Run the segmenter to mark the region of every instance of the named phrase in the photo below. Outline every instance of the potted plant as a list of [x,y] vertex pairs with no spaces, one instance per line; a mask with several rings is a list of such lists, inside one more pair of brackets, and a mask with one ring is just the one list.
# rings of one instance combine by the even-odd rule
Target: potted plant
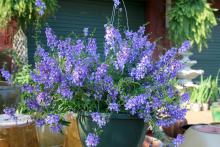
[[190,92],[190,110],[195,111],[201,111],[201,107],[202,107],[201,101],[198,96],[199,90],[196,88],[192,88]]
[[[62,132],[62,126],[68,124],[65,119],[66,113],[70,111],[77,113],[77,123],[82,145],[85,146],[114,146],[118,147],[125,146],[141,146],[144,138],[147,126],[151,126],[154,130],[159,130],[159,126],[168,126],[173,124],[177,121],[185,118],[186,109],[180,106],[180,102],[189,100],[184,93],[181,97],[174,88],[174,82],[177,72],[183,64],[175,57],[178,53],[186,51],[191,46],[189,41],[184,42],[180,48],[172,48],[157,60],[154,59],[152,55],[156,46],[156,42],[150,42],[147,35],[145,35],[145,26],[141,26],[138,31],[134,32],[129,30],[124,31],[114,27],[113,18],[105,27],[106,32],[104,45],[105,51],[104,60],[101,60],[97,50],[96,40],[93,34],[89,35],[88,32],[84,32],[84,36],[78,36],[75,38],[69,38],[59,39],[53,32],[51,28],[47,27],[45,32],[47,41],[47,46],[43,47],[39,45],[35,54],[35,67],[30,73],[30,80],[28,84],[24,84],[23,92],[24,100],[23,106],[36,120],[36,124],[40,126],[48,125],[53,132]],[[120,1],[113,1],[115,2],[113,11],[117,10]],[[178,144],[177,140],[173,140],[175,144]]]
[[190,101],[192,102],[191,107],[193,111],[201,111],[199,110],[207,111],[209,108],[209,103],[210,99],[212,96],[213,93],[214,95],[214,90],[212,86],[214,83],[214,81],[212,81],[212,76],[210,76],[205,79],[201,75],[201,79],[199,84],[198,87],[193,88],[191,91]]
[[212,91],[212,78],[210,75],[208,78],[204,79],[203,78],[201,75],[201,80],[199,88],[200,89],[202,93],[201,98],[202,98],[201,102],[202,100],[202,109],[203,111],[207,111],[209,108],[209,102],[211,97]]
[[[24,100],[28,110],[36,119],[38,125],[48,124],[54,132],[60,131],[62,124],[66,124],[64,117],[65,113],[69,111],[78,112],[77,120],[82,144],[88,146],[97,145],[99,141],[101,146],[109,144],[117,146],[126,145],[132,145],[134,146],[141,145],[146,131],[146,124],[156,127],[163,126],[168,126],[185,117],[186,110],[179,107],[181,100],[177,93],[174,89],[172,79],[175,79],[176,73],[181,64],[175,57],[178,52],[186,48],[186,43],[180,48],[174,48],[169,51],[157,61],[152,59],[152,54],[156,44],[144,40],[148,38],[144,34],[145,27],[141,27],[137,32],[133,32],[122,34],[113,25],[109,24],[106,27],[106,57],[104,62],[101,62],[96,52],[96,43],[94,38],[71,39],[67,38],[59,41],[50,28],[46,28],[47,44],[52,52],[46,52],[43,48],[39,46],[36,53],[36,65],[31,74],[30,82],[25,87],[24,93],[26,94]],[[125,55],[127,49],[131,51],[130,55],[135,54],[128,59]],[[143,44],[139,46],[135,47],[135,43],[138,43],[142,38]],[[112,32],[116,33],[119,37],[116,42],[116,36],[109,36]],[[110,41],[114,41],[115,51],[112,45]],[[131,134],[133,134],[133,138],[127,139]],[[116,136],[109,139],[109,135]],[[127,38],[121,38],[124,34]],[[148,69],[150,73],[145,73]],[[104,132],[100,134],[100,129]],[[100,140],[98,139],[98,135],[100,135]],[[140,38],[134,38],[135,36]]]

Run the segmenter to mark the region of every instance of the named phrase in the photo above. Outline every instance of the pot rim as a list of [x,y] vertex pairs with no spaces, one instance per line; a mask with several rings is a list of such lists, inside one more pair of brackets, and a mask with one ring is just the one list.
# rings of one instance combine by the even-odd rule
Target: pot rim
[[[110,117],[110,119],[115,119],[128,120],[132,120],[130,119],[137,120],[141,120],[145,121],[144,120],[139,118],[136,116],[134,116],[128,113],[99,113],[103,116],[106,117]],[[77,112],[77,117],[83,116],[87,117],[91,117],[91,116],[90,114],[94,112],[79,112],[78,114]]]

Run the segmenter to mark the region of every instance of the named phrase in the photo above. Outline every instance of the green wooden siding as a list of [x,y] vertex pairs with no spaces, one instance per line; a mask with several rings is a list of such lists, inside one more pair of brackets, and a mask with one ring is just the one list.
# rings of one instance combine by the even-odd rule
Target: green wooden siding
[[[59,8],[55,16],[48,19],[48,25],[54,29],[55,33],[59,36],[65,36],[69,33],[74,32],[78,34],[82,34],[83,27],[88,27],[90,31],[96,29],[95,33],[95,37],[97,38],[99,50],[102,54],[103,49],[104,25],[107,21],[108,16],[110,19],[113,4],[112,0],[59,0]],[[132,30],[137,30],[139,26],[146,23],[145,12],[145,0],[125,0],[126,5],[128,13],[130,28]],[[28,35],[29,59],[30,63],[33,63],[33,58],[35,50],[33,35],[33,31],[29,29]],[[123,22],[125,23],[125,19]]]
[[[208,48],[203,50],[201,53],[198,53],[198,52],[194,50],[194,54],[191,59],[193,59],[197,60],[198,63],[194,66],[192,67],[195,69],[202,69],[206,72],[204,74],[205,76],[212,75],[216,75],[220,66],[220,21],[218,21],[218,25],[213,29],[211,38],[208,41]],[[219,11],[216,15],[218,19],[220,18],[220,14]]]

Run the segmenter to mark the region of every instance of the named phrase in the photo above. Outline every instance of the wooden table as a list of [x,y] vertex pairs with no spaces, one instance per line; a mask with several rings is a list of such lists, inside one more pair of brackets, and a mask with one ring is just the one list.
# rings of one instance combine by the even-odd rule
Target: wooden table
[[212,115],[211,111],[201,111],[197,112],[193,111],[188,111],[186,115],[186,117],[188,124],[197,124],[202,123],[209,124],[213,122]]

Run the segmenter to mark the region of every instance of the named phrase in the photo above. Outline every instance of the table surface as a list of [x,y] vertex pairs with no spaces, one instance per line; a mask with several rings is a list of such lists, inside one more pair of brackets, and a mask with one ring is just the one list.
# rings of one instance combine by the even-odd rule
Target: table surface
[[186,117],[188,124],[197,124],[202,123],[209,124],[213,122],[212,114],[211,111],[201,111],[197,112],[193,111],[188,111],[186,115]]

